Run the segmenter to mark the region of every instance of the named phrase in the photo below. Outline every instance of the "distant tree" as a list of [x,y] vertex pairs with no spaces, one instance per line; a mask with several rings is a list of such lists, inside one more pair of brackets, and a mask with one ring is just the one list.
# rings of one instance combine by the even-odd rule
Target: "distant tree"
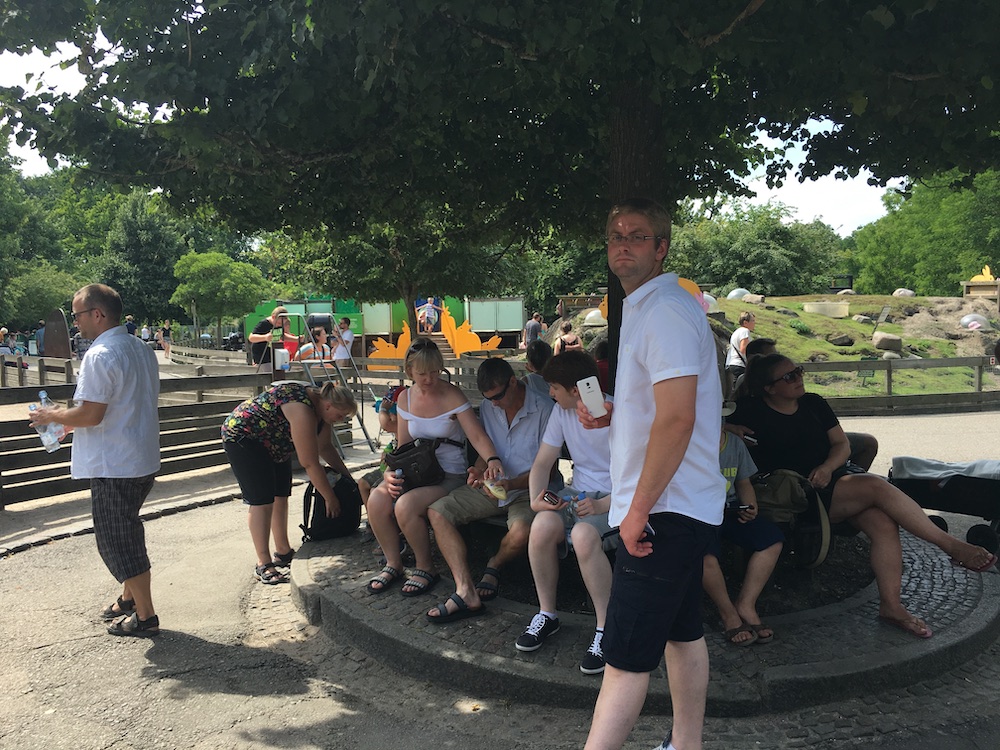
[[170,303],[189,310],[194,317],[211,320],[216,323],[216,339],[221,338],[221,324],[224,317],[237,318],[252,310],[259,300],[271,296],[272,286],[261,274],[258,269],[248,263],[232,261],[227,255],[217,252],[189,253],[181,257],[173,267],[173,274],[179,283],[170,299]]
[[737,204],[727,213],[718,214],[712,219],[693,220],[674,230],[673,244],[664,267],[712,289],[716,294],[725,293],[740,285],[756,293],[772,295],[790,295],[820,292],[828,288],[831,274],[839,265],[842,242],[831,227],[817,221],[808,224],[787,221],[790,211],[779,203],[756,206]]
[[58,307],[68,311],[73,294],[81,285],[78,279],[73,275],[56,267],[44,259],[40,259],[26,266],[22,273],[16,275],[6,284],[3,294],[5,304],[9,305],[13,313],[3,319],[18,329],[27,330],[34,327],[39,320],[47,318],[50,312]]
[[892,192],[886,195],[887,216],[854,232],[851,262],[856,269],[855,289],[861,293],[887,294],[900,287],[907,287],[922,295],[954,296],[960,293],[960,283],[979,273],[984,265],[991,265],[996,275],[1000,268],[1000,174],[992,169],[969,180],[969,188],[956,191],[951,188],[962,176],[951,173],[916,184],[908,197]]
[[173,319],[184,315],[184,309],[171,303],[170,299],[176,287],[172,269],[186,248],[170,212],[164,210],[156,196],[150,196],[137,189],[119,208],[108,234],[108,246],[105,253],[94,260],[92,272],[88,269],[89,280],[107,283],[119,291],[128,310],[140,320],[153,322],[169,318]]

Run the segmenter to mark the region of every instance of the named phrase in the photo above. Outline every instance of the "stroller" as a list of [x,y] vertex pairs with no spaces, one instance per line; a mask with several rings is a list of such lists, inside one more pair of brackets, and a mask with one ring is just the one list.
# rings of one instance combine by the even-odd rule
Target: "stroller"
[[[965,538],[969,543],[984,547],[992,553],[996,553],[1000,543],[1000,460],[982,460],[960,463],[949,463],[935,460],[903,456],[893,458],[893,464],[889,474],[889,481],[919,504],[922,508],[979,517],[990,523],[972,525]],[[939,516],[931,516],[931,520],[944,530],[948,530],[947,520]]]

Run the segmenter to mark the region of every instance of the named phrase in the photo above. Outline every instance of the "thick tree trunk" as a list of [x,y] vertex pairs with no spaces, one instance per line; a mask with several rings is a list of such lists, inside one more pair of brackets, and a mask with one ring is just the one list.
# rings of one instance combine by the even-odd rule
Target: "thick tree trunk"
[[[660,108],[648,98],[648,89],[636,81],[618,86],[612,97],[609,190],[609,206],[626,199],[641,197],[664,201],[665,181],[662,169],[663,161],[661,157],[663,145]],[[609,387],[613,394],[618,358],[618,348],[624,291],[617,277],[608,270]]]

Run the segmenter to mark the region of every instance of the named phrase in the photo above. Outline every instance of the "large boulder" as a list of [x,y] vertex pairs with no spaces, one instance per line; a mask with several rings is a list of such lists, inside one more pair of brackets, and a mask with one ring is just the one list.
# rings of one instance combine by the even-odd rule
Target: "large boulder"
[[895,360],[902,359],[901,353],[894,351],[884,351],[882,358],[884,360]]
[[897,288],[892,294],[892,296],[899,297],[912,297],[916,296],[915,292],[912,290],[904,288]]
[[742,301],[746,303],[753,304],[763,304],[766,296],[762,295],[748,293],[742,297]]
[[848,347],[854,345],[854,339],[850,336],[846,334],[829,334],[826,338],[829,343],[835,346],[842,347]]
[[855,290],[848,288],[847,289],[843,289],[837,292],[838,295],[854,295],[856,294]]
[[876,331],[872,337],[872,342],[875,348],[888,351],[901,352],[903,347],[902,339],[897,335],[880,331]]
[[852,316],[852,320],[859,323],[866,324],[873,324],[874,320],[870,317],[866,315],[861,314],[857,314]]

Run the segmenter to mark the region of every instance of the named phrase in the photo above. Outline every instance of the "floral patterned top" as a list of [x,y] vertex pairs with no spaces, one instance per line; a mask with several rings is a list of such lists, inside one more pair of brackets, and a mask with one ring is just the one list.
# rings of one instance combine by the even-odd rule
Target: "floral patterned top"
[[[222,427],[222,437],[224,442],[236,442],[242,438],[248,438],[261,444],[268,452],[275,462],[282,462],[291,458],[295,451],[291,436],[290,424],[280,408],[287,403],[303,403],[312,408],[306,385],[288,382],[277,385],[238,405],[226,419]],[[318,430],[323,426],[319,422]]]

